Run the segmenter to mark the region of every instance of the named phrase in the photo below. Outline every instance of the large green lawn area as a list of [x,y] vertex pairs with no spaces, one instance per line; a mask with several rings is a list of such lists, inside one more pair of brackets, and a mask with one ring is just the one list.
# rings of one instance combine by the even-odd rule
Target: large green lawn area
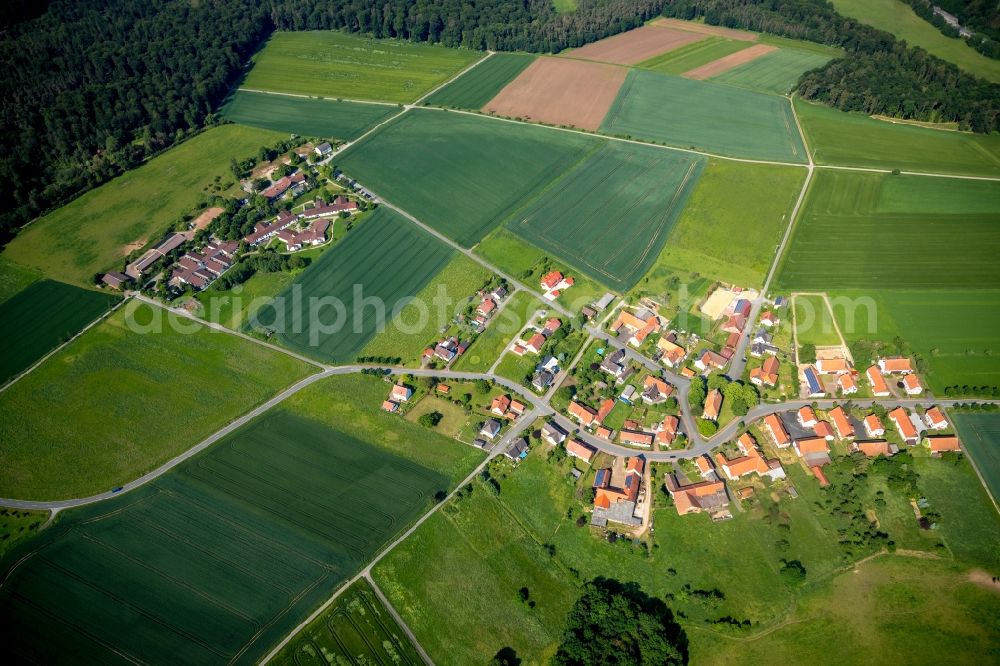
[[550,184],[539,197],[517,212],[508,227],[523,238],[585,272],[591,277],[618,290],[629,289],[653,264],[696,183],[706,160],[697,156],[651,147],[609,141],[585,160]]
[[394,106],[378,104],[368,104],[236,90],[220,110],[223,117],[232,122],[265,129],[324,139],[351,140],[362,134],[371,127],[399,110]]
[[638,64],[636,66],[667,74],[681,74],[721,58],[750,47],[753,43],[743,40],[735,40],[717,36],[711,36],[669,51]]
[[835,56],[810,51],[786,48],[779,49],[715,76],[709,80],[716,82],[734,85],[754,90],[782,95],[793,90],[804,72],[821,67]]
[[187,320],[167,317],[164,310],[143,304],[130,303],[59,351],[0,395],[0,486],[5,497],[44,500],[81,497],[108,490],[156,468],[310,372],[310,366],[288,356]]
[[[450,487],[450,476],[379,445],[363,433],[360,437],[283,405],[258,418],[156,481],[119,499],[72,512],[38,538],[21,546],[7,561],[0,605],[10,631],[5,650],[17,660],[49,662],[71,651],[79,661],[109,663],[160,661],[165,655],[180,663],[255,663],[391,539],[433,504],[435,494]],[[406,443],[413,452],[429,449],[472,449],[430,434]],[[351,403],[355,395],[312,393],[312,397]],[[377,403],[358,410],[377,411]]]
[[926,172],[971,175],[1000,176],[1000,134],[985,135],[926,128],[874,119],[863,114],[842,112],[832,108],[803,101],[796,97],[793,102],[810,150],[817,164],[854,166]]
[[112,307],[121,299],[117,294],[99,292],[49,280],[41,280],[32,284],[16,295],[0,304],[0,339],[7,350],[0,361],[0,383],[27,369],[51,350],[74,335]]
[[338,164],[344,171],[393,203],[462,245],[472,246],[555,178],[581,160],[601,142],[598,138],[450,112],[416,109],[388,124],[339,158]]
[[340,362],[353,360],[371,339],[450,261],[453,251],[448,246],[392,211],[383,207],[331,249],[325,252],[304,271],[272,303],[259,311],[255,328],[260,331],[268,331],[289,348],[324,361]]
[[532,54],[508,53],[497,53],[484,60],[473,68],[427,98],[426,104],[454,108],[479,110],[525,69],[537,57]]
[[952,413],[951,415],[965,451],[972,459],[994,498],[1000,503],[1000,415],[993,413]]
[[658,289],[670,274],[680,274],[686,278],[692,273],[738,285],[758,288],[762,286],[806,175],[805,169],[781,166],[749,164],[717,159],[710,159],[656,262],[637,287],[644,290]]
[[1000,244],[1000,227],[995,223],[1000,210],[1000,183],[942,178],[820,170],[815,177],[778,273],[779,287],[806,290],[921,288],[995,288],[1000,286],[1000,264],[996,260],[996,249]]
[[807,159],[787,98],[704,81],[695,81],[645,70],[631,70],[601,126],[601,131],[609,134],[655,141],[683,148],[689,148],[736,157],[804,163]]
[[511,297],[497,316],[461,357],[454,364],[453,369],[471,372],[486,372],[527,323],[536,311],[547,309],[545,305],[537,298],[525,291],[519,291]]
[[121,261],[136,247],[154,240],[181,220],[182,215],[204,207],[208,199],[208,189],[217,177],[231,184],[230,160],[253,157],[262,146],[273,144],[283,136],[270,131],[233,125],[224,125],[206,130],[111,181],[82,195],[70,203],[44,216],[22,230],[4,251],[4,257],[57,279],[83,285],[92,285],[95,273],[111,269],[122,270]]
[[837,333],[831,311],[822,296],[806,295],[796,295],[794,299],[794,305],[793,309],[796,339],[799,346],[809,344],[820,346],[838,345],[841,341]]
[[940,58],[956,65],[970,73],[994,82],[1000,82],[1000,61],[986,57],[975,50],[962,39],[947,37],[934,26],[917,15],[912,8],[899,0],[832,0],[833,5],[839,13],[895,35],[898,39],[905,40],[910,46],[921,48]]
[[318,31],[275,32],[262,50],[254,58],[253,66],[242,85],[246,88],[324,97],[407,103],[415,101],[423,94],[446,81],[483,55],[474,51],[401,40],[374,38],[331,30]]

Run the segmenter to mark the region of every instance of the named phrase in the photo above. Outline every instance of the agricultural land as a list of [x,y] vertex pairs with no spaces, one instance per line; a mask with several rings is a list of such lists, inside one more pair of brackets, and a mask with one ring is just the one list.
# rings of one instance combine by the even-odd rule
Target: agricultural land
[[1000,418],[995,414],[960,413],[955,415],[956,427],[977,469],[995,500],[1000,503]]
[[293,133],[305,136],[344,140],[354,139],[398,110],[394,105],[365,104],[295,96],[270,94],[237,90],[221,109],[222,116],[231,122],[276,131]]
[[711,77],[712,82],[724,83],[754,90],[782,95],[791,92],[804,72],[820,67],[831,59],[832,55],[790,48],[781,48]]
[[740,40],[732,40],[719,37],[707,37],[642,62],[638,66],[662,73],[678,75],[706,64],[750,47],[751,43]]
[[425,103],[431,105],[461,109],[478,110],[493,98],[535,60],[536,56],[532,54],[508,53],[498,53],[489,57],[468,72],[429,96]]
[[695,32],[675,29],[655,22],[622,34],[615,35],[579,48],[566,51],[561,54],[566,57],[625,65],[632,65],[640,63],[703,39],[704,35]]

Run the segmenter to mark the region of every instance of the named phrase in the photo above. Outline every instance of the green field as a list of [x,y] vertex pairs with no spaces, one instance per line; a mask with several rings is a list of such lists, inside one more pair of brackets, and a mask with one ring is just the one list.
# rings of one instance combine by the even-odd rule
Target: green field
[[0,361],[0,383],[27,369],[51,350],[74,335],[120,301],[119,295],[88,290],[51,280],[42,280],[32,284],[16,295],[0,304],[0,339],[7,350]]
[[788,100],[779,97],[702,81],[697,81],[640,70],[631,70],[602,124],[601,131],[613,135],[621,135],[737,157],[782,161],[805,162],[806,158]]
[[655,260],[697,181],[706,160],[696,156],[655,148],[610,141],[548,186],[539,197],[517,213],[508,226],[523,238],[585,272],[593,278],[618,290],[629,289]]
[[455,253],[448,264],[416,294],[412,302],[404,307],[388,326],[374,336],[359,354],[363,356],[400,357],[405,365],[418,362],[424,349],[435,341],[440,330],[458,314],[475,294],[476,289],[489,278],[490,272],[480,264],[461,254]]
[[[383,545],[431,505],[434,493],[449,486],[448,477],[337,430],[281,408],[261,417],[164,477],[122,498],[76,511],[14,553],[25,558],[4,580],[0,603],[9,631],[5,649],[16,660],[47,662],[71,652],[77,660],[91,662],[158,661],[165,655],[180,663],[254,663]],[[438,446],[461,446],[439,439]]]
[[833,316],[825,301],[821,296],[806,295],[796,295],[794,299],[794,313],[796,340],[799,346],[810,344],[817,346],[839,345],[841,341],[834,325]]
[[804,72],[820,67],[830,60],[831,56],[812,52],[781,48],[711,78],[714,82],[730,84],[755,90],[783,95],[793,90]]
[[268,306],[263,307],[257,317],[258,328],[270,331],[284,344],[297,351],[327,361],[350,361],[386,323],[447,264],[453,250],[387,208],[379,208],[370,219],[315,261]]
[[207,201],[207,189],[216,177],[231,183],[230,158],[243,159],[256,155],[261,146],[275,143],[282,135],[267,131],[232,125],[224,125],[206,130],[134,169],[87,193],[26,227],[5,249],[5,257],[27,267],[36,268],[51,277],[83,285],[92,285],[94,274],[110,269],[122,270],[120,263],[134,248],[131,244],[142,245],[157,238],[179,221],[182,215],[203,207]]
[[379,40],[361,35],[329,30],[322,31],[274,32],[263,50],[254,57],[254,65],[242,85],[246,88],[323,97],[406,103],[415,101],[423,94],[446,81],[483,55],[473,51],[392,39]]
[[333,604],[311,623],[269,663],[295,665],[327,663],[323,660],[347,664],[355,663],[376,664],[390,663],[411,666],[420,666],[423,662],[404,632],[389,614],[367,581],[359,580],[341,594]]
[[[132,302],[90,330],[0,394],[0,487],[5,497],[44,500],[80,497],[108,490],[136,478],[162,464],[309,373],[309,366],[285,355],[180,318],[176,329],[161,309]],[[162,331],[153,332],[157,320],[163,323]]]
[[793,102],[810,150],[816,163],[916,171],[976,175],[1000,176],[1000,134],[983,135],[925,128],[873,119],[862,114],[848,113],[795,98]]
[[443,111],[415,110],[393,121],[340,158],[338,164],[345,172],[419,219],[463,245],[472,246],[549,182],[585,156],[601,140],[580,135]]
[[491,100],[503,88],[521,73],[537,57],[531,54],[509,53],[497,53],[483,61],[474,68],[432,95],[426,100],[427,104],[454,108],[478,110]]
[[712,36],[669,51],[638,64],[636,66],[667,74],[681,74],[752,46],[750,42]]
[[519,291],[510,298],[499,315],[454,364],[453,369],[470,372],[486,372],[522,329],[534,312],[546,307],[541,301],[525,291]]
[[748,287],[761,287],[805,177],[805,169],[768,165],[747,164],[725,160],[710,159],[655,264],[639,286],[643,288],[658,288],[671,273],[682,274],[686,280],[692,271],[710,278]]
[[328,139],[351,140],[362,134],[371,127],[399,110],[395,106],[334,101],[330,100],[243,91],[237,90],[219,111],[223,117],[232,122],[270,130],[297,134],[302,136]]
[[42,525],[48,521],[50,515],[48,511],[34,511],[15,509],[0,508],[0,559],[21,542],[34,536]]
[[8,260],[5,256],[0,256],[0,303],[3,303],[22,291],[42,277],[39,271],[26,268]]
[[[921,288],[987,288],[1000,286],[1000,264],[996,260],[996,249],[1000,243],[1000,227],[995,222],[1000,209],[1000,183],[913,176],[822,171],[817,172],[778,274],[779,287],[806,290]],[[933,201],[928,212],[921,206],[923,201]]]
[[973,460],[979,472],[984,479],[993,497],[1000,503],[1000,414],[951,413],[951,416],[965,451]]
[[578,3],[577,0],[553,0],[553,5],[558,13],[569,13],[574,12],[577,8]]
[[956,65],[977,76],[1000,83],[1000,61],[988,58],[976,51],[962,39],[947,37],[934,26],[917,15],[912,8],[898,0],[832,0],[833,5],[839,13],[893,34],[913,47],[919,47],[940,58]]

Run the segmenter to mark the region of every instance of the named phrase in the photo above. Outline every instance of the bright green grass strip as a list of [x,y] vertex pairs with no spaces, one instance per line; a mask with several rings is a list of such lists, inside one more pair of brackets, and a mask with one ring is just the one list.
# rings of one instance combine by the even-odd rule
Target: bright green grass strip
[[1000,134],[982,135],[924,128],[878,120],[861,114],[847,113],[794,98],[795,108],[814,159],[819,164],[827,164],[970,175],[1000,176]]
[[667,74],[680,74],[742,50],[751,46],[751,42],[727,39],[722,37],[709,37],[660,55],[638,64],[636,66]]
[[483,55],[477,52],[428,44],[389,39],[381,40],[335,31],[274,32],[263,51],[254,56],[254,65],[243,84],[244,88],[337,98],[407,103],[414,101],[427,91],[443,83]]
[[953,413],[952,418],[965,451],[973,460],[980,474],[984,479],[993,497],[1000,502],[1000,414],[957,414]]
[[52,349],[77,333],[121,299],[117,294],[89,290],[49,280],[43,280],[32,284],[12,298],[0,304],[0,339],[6,351],[0,359],[0,383],[29,367]]
[[543,303],[526,291],[519,291],[512,297],[499,314],[461,357],[454,363],[454,369],[472,372],[486,372],[528,322],[533,313],[546,307]]
[[553,0],[553,5],[556,11],[563,14],[574,12],[577,8],[578,4],[577,0]]
[[836,345],[841,343],[833,323],[833,317],[823,298],[819,296],[809,296],[797,295],[795,299],[794,311],[796,339],[800,346],[810,344],[818,346]]
[[780,97],[707,82],[690,80],[643,70],[631,70],[602,124],[601,131],[609,134],[643,139],[730,156],[805,163],[806,158],[788,100]]
[[779,49],[711,78],[714,82],[731,84],[755,90],[783,95],[793,90],[804,72],[820,67],[830,60],[830,56],[804,51],[797,51],[789,49]]
[[477,110],[484,106],[525,69],[537,57],[533,55],[514,53],[498,53],[488,58],[426,99],[427,104],[446,107]]
[[269,131],[233,125],[224,125],[206,130],[152,159],[143,165],[116,178],[37,220],[20,232],[4,251],[4,256],[26,267],[35,268],[50,277],[85,286],[92,286],[94,274],[111,269],[122,270],[121,262],[134,248],[131,243],[146,244],[175,224],[180,216],[208,203],[207,192],[216,177],[222,178],[222,184],[231,183],[230,158],[243,159],[256,155],[262,146],[276,143],[283,135]]
[[302,136],[330,139],[349,140],[355,138],[377,123],[400,110],[393,106],[355,103],[243,91],[236,91],[221,109],[222,116],[235,123],[271,130],[292,133]]
[[760,33],[758,43],[773,45],[783,49],[788,49],[798,51],[807,51],[815,54],[827,56],[829,59],[843,57],[845,53],[843,49],[815,42],[793,39],[764,33]]

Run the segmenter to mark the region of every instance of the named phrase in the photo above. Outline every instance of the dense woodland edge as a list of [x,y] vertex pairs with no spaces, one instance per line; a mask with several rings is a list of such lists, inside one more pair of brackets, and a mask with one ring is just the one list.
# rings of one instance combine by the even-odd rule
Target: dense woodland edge
[[214,112],[240,77],[251,54],[275,30],[337,29],[463,48],[555,52],[629,30],[660,14],[802,39],[843,48],[847,55],[801,77],[798,94],[842,110],[928,121],[948,121],[975,132],[996,132],[1000,107],[1000,86],[978,79],[920,49],[911,48],[893,36],[837,14],[827,0],[582,0],[573,14],[556,14],[550,0],[231,0],[56,0],[45,3],[11,2],[0,15],[0,60],[4,64],[0,166],[0,242],[7,243],[21,225],[135,166],[217,120]]

